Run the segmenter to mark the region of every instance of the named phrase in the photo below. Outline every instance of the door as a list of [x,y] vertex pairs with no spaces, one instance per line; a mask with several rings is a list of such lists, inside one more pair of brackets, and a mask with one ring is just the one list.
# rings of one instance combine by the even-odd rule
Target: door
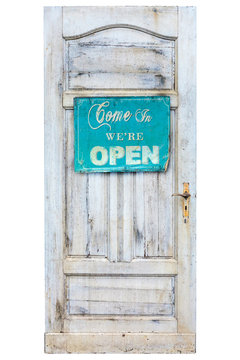
[[[46,317],[45,352],[52,353],[126,352],[133,353],[184,353],[195,352],[195,128],[195,7],[45,7],[45,215]],[[124,99],[167,97],[170,102],[170,117],[169,156],[166,171],[94,172],[77,172],[74,166],[74,99],[97,99],[99,98]]]

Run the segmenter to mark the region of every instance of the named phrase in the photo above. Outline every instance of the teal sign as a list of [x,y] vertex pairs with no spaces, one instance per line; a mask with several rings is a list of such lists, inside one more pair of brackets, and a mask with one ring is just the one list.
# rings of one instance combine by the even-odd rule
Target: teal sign
[[155,96],[151,97],[102,97],[74,98],[74,118],[75,140],[75,172],[125,172],[148,171],[166,171],[169,159],[170,113],[170,98],[166,96]]

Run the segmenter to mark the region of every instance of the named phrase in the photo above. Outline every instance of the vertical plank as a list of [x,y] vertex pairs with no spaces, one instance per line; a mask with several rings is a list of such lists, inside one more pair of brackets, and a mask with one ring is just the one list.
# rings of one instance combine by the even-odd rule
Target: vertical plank
[[108,257],[110,261],[116,262],[117,260],[117,248],[118,228],[117,230],[118,222],[118,215],[117,206],[118,208],[117,199],[117,188],[118,174],[116,173],[110,173],[109,176],[109,197],[108,204],[109,202],[108,211],[109,235],[108,244]]
[[131,261],[133,256],[133,244],[134,240],[133,235],[133,174],[131,173],[126,173],[125,175],[124,173],[123,193],[123,197],[124,201],[123,206],[123,253],[122,261]]
[[178,278],[177,276],[178,297],[177,301],[178,305],[178,332],[195,332],[195,219],[195,202],[196,186],[195,182],[196,152],[196,131],[195,127],[196,109],[196,71],[195,67],[196,57],[196,48],[195,50],[196,35],[195,20],[196,16],[194,7],[179,7],[179,26],[178,55],[179,59],[178,70],[179,82],[178,80],[179,94],[178,125],[178,186],[179,192],[182,192],[184,182],[189,182],[191,196],[190,201],[190,215],[188,223],[184,223],[182,213],[182,200],[178,198]]
[[144,201],[145,215],[144,219],[145,223],[145,243],[144,256],[157,256],[159,251],[158,234],[158,225],[159,221],[158,216],[158,184],[159,173],[144,173]]
[[45,332],[60,332],[63,328],[64,302],[64,282],[62,261],[63,257],[64,237],[64,221],[65,219],[64,210],[64,117],[62,103],[63,64],[62,13],[62,7],[46,7],[44,10],[44,27],[45,31],[44,36],[45,61],[44,65],[45,87],[45,112],[44,116],[45,120],[45,278],[46,300],[46,313]]
[[173,189],[173,184],[175,180],[175,175],[173,171],[174,167],[175,151],[175,145],[174,138],[175,134],[174,123],[174,115],[172,110],[171,115],[170,150],[170,159],[168,167],[167,172],[160,174],[159,179],[159,229],[158,227],[159,235],[159,249],[158,256],[165,256],[172,257],[174,248],[173,243],[173,222],[175,221],[175,217],[173,215],[173,202],[172,195],[175,191]]
[[124,208],[123,210],[124,198],[124,178],[125,174],[121,173],[118,173],[117,176],[117,255],[117,260],[119,261],[123,261],[123,255],[124,257],[123,250],[123,216]]
[[136,257],[144,257],[145,232],[144,211],[144,173],[136,173],[135,176],[135,182],[134,187],[135,185],[134,198],[135,205],[134,208],[134,223],[135,243],[135,247],[134,252]]
[[108,222],[107,215],[108,200],[107,187],[107,174],[83,174],[74,172],[74,140],[73,117],[73,111],[67,111],[67,129],[66,134],[67,138],[66,165],[66,186],[67,208],[67,218],[66,231],[69,247],[69,255],[107,255]]
[[172,180],[172,167],[169,162],[169,167],[167,172],[159,176],[159,220],[158,227],[159,235],[158,233],[159,239],[159,245],[158,256],[173,256],[172,249],[173,251],[172,238]]
[[86,174],[79,174],[74,172],[74,138],[73,111],[66,111],[66,199],[67,203],[66,226],[66,231],[69,255],[87,255],[87,204],[86,199],[88,178]]
[[[178,135],[177,130],[177,119],[176,110],[171,110],[171,142],[172,154],[170,159],[171,163],[170,165],[172,168],[172,189],[171,193],[177,193],[178,191],[178,165],[177,167],[178,161],[178,156],[177,139]],[[178,236],[177,232],[178,224],[178,215],[177,211],[178,209],[176,205],[176,197],[171,196],[172,214],[171,222],[172,226],[172,242],[171,249],[172,255],[176,260],[177,258],[177,236]]]
[[107,246],[108,228],[107,209],[108,205],[107,182],[107,174],[96,173],[94,174],[88,174],[88,191],[86,195],[87,197],[88,224],[87,249],[87,255],[107,255]]

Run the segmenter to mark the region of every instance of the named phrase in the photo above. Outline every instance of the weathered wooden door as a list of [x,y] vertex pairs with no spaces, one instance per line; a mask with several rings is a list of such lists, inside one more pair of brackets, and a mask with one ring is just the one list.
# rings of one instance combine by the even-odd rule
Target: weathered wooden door
[[[45,350],[50,353],[105,352],[154,353],[195,352],[195,8],[188,7],[46,7],[45,13],[45,127],[46,261],[46,321]],[[170,143],[170,159],[167,172],[93,173],[75,173],[74,168],[74,124],[73,97],[141,96],[170,96],[171,118]],[[171,195],[185,192],[192,194],[190,198]]]

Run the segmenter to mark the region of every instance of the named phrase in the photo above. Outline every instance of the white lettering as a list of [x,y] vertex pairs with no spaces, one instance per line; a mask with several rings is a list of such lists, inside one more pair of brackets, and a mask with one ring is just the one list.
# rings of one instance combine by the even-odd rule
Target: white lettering
[[[93,147],[90,153],[90,158],[93,164],[100,166],[101,166],[105,165],[108,161],[108,152],[106,148],[99,146]],[[98,153],[101,153],[101,158],[99,161],[98,157]]]
[[135,136],[134,135],[136,134],[132,133],[127,134],[129,135],[128,140],[128,141],[135,140]]
[[119,159],[124,157],[125,153],[125,152],[124,148],[119,146],[114,146],[116,147],[110,147],[110,157],[109,155],[110,159],[110,165],[116,165],[116,159]]
[[117,140],[119,141],[123,141],[123,133],[117,133]]
[[113,140],[115,136],[115,133],[106,133],[106,135],[108,139],[109,140]]
[[136,145],[138,146],[126,146],[125,148],[120,146],[110,146],[109,149],[101,146],[94,146],[90,152],[90,157],[91,161],[94,165],[101,166],[106,165],[109,160],[109,165],[117,165],[117,160],[125,157],[126,165],[148,165],[150,161],[153,164],[159,164],[159,146],[152,146],[152,150],[147,146],[142,146]]
[[143,133],[137,133],[137,140],[143,140]]
[[129,165],[136,165],[141,164],[141,160],[139,159],[133,159],[136,158],[140,158],[140,153],[141,147],[139,146],[126,146],[126,164]]
[[129,121],[130,117],[131,119],[132,113],[131,115],[130,111],[127,111],[124,115],[124,121],[127,121],[125,122]]
[[[147,113],[151,110],[147,109],[141,110],[142,109],[137,109],[136,113],[135,114],[135,118],[137,122],[141,122],[142,124],[143,120],[145,122],[150,122],[152,118],[151,116],[147,115]],[[139,118],[139,113],[142,116],[140,117]]]
[[[109,107],[110,103],[109,101],[106,101],[100,104],[96,104],[92,105],[88,113],[88,123],[91,128],[95,130],[105,125],[109,127],[111,131],[111,127],[110,123],[116,122],[120,122],[122,119],[127,122],[131,118],[132,114],[130,111],[126,111],[124,114],[123,111],[115,111],[113,114],[111,110],[106,113],[104,108]],[[96,110],[95,114],[94,115],[94,110]]]
[[[108,107],[109,105],[109,101],[106,101],[101,104],[94,104],[90,109],[88,113],[88,123],[91,128],[95,130],[96,129],[100,128],[100,127],[105,125],[109,126],[109,127],[111,131],[111,126],[107,123],[103,123],[104,121],[104,117],[105,113],[104,109],[101,108],[105,107]],[[96,106],[98,106],[98,108],[95,115],[95,118],[100,125],[95,127],[91,125],[90,118],[91,113],[92,109]],[[100,119],[99,117],[102,112],[102,116]]]
[[143,146],[142,149],[142,164],[149,164],[149,158],[153,164],[159,164],[159,146],[153,146],[153,150],[152,153],[148,146]]

